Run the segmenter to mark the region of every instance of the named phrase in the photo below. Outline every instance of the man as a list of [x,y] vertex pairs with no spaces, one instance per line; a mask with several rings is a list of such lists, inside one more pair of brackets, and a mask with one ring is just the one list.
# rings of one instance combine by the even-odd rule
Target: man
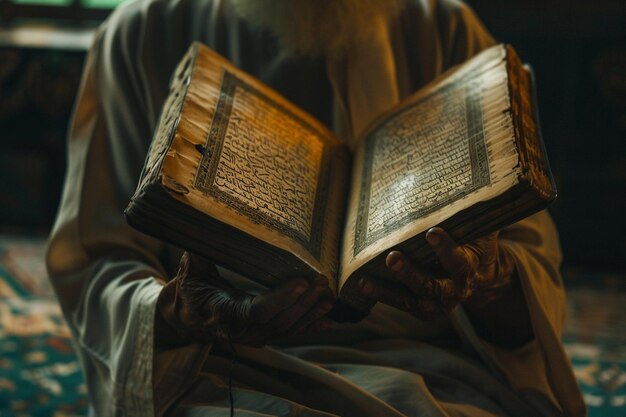
[[494,42],[469,10],[457,1],[297,0],[145,0],[125,3],[101,27],[87,61],[70,133],[68,172],[62,204],[50,241],[46,263],[75,340],[96,415],[226,415],[232,406],[236,415],[381,416],[585,415],[584,406],[559,340],[564,314],[564,295],[559,271],[560,253],[557,234],[546,212],[467,245],[458,247],[442,229],[432,228],[427,237],[441,264],[444,277],[428,275],[401,253],[391,252],[386,262],[399,283],[390,286],[368,276],[360,280],[362,295],[381,301],[367,318],[358,324],[330,324],[324,314],[330,309],[324,276],[311,282],[295,280],[274,289],[261,288],[231,272],[144,235],[127,227],[122,212],[133,192],[165,97],[171,72],[192,41],[199,40],[271,86],[328,125],[350,144],[369,121],[438,75]]

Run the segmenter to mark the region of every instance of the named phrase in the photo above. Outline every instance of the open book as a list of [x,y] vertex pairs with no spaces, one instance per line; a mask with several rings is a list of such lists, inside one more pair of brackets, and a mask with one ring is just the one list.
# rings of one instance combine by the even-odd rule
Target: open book
[[338,320],[355,320],[367,312],[372,304],[358,295],[357,280],[365,274],[386,277],[385,257],[391,249],[401,250],[420,264],[434,259],[423,235],[432,226],[441,226],[462,244],[512,223],[544,208],[557,195],[539,132],[530,74],[509,45],[494,46],[443,75],[379,118],[362,135],[353,153],[329,129],[262,83],[201,44],[194,43],[177,68],[135,195],[125,212],[129,223],[135,228],[203,256],[270,287],[294,277],[311,277],[323,273],[341,302],[333,314]]

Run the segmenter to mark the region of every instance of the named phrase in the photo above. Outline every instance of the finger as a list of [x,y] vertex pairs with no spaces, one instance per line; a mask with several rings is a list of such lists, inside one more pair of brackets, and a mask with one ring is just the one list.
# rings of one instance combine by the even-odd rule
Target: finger
[[184,252],[181,258],[177,275],[182,280],[196,287],[202,287],[214,284],[222,288],[230,288],[232,287],[229,282],[221,277],[214,263],[204,258],[189,252]]
[[181,258],[181,261],[186,261],[187,271],[188,274],[204,276],[211,276],[218,275],[217,269],[214,263],[204,258],[189,252],[184,252]]
[[307,291],[309,284],[305,279],[290,280],[267,292],[256,296],[253,301],[250,307],[250,321],[257,323],[265,323],[269,321],[279,313],[288,308],[298,301],[301,295]]
[[221,288],[211,285],[204,279],[187,277],[180,283],[179,288],[182,304],[182,311],[186,311],[189,317],[196,315],[200,317],[204,320],[212,318],[216,320],[228,313],[231,309],[231,304],[240,302],[247,294],[226,288]]
[[426,240],[434,251],[441,265],[450,275],[457,285],[466,285],[468,277],[472,271],[472,267],[465,251],[441,228],[431,228],[426,235]]
[[371,300],[383,303],[395,307],[404,311],[414,311],[417,307],[417,298],[407,287],[400,283],[396,283],[371,277],[365,277],[360,279],[359,283],[359,287],[362,295]]
[[420,319],[430,319],[440,315],[442,311],[439,304],[430,299],[412,294],[408,288],[401,284],[373,278],[371,277],[361,278],[359,284],[363,295],[375,301],[378,301],[391,306],[410,313]]
[[459,286],[452,279],[434,279],[428,281],[424,286],[421,296],[422,299],[427,300],[436,305],[441,311],[450,312],[469,295],[466,290],[466,287]]
[[287,334],[294,335],[304,333],[314,329],[313,323],[318,323],[319,329],[321,329],[325,326],[321,324],[327,321],[333,322],[323,317],[332,309],[333,303],[328,297],[321,297],[318,301],[306,314],[290,327]]
[[418,269],[404,254],[398,251],[391,251],[386,258],[386,263],[396,280],[404,284],[415,294],[419,294],[425,282],[431,278]]
[[477,263],[482,265],[495,263],[497,260],[497,246],[499,232],[497,231],[477,239],[470,243],[463,246],[463,248],[471,253],[476,259]]
[[267,324],[268,328],[268,333],[278,336],[289,332],[292,326],[306,316],[310,312],[311,312],[324,295],[328,295],[328,281],[325,277],[320,275],[314,281],[307,291],[303,293],[295,303],[274,316]]
[[214,314],[218,320],[223,321],[227,324],[236,325],[240,323],[245,324],[249,321],[251,307],[255,297],[252,295],[243,291],[242,290],[223,290],[213,291],[212,297],[208,300],[207,307],[213,310]]

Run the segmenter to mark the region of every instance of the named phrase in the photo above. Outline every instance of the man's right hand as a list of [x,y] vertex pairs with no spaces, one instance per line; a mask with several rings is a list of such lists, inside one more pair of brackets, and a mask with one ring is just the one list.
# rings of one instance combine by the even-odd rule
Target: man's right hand
[[267,292],[257,295],[253,295],[234,288],[220,276],[214,264],[186,251],[181,258],[179,269],[176,277],[165,285],[158,298],[155,322],[155,346],[159,348],[173,347],[193,343],[207,343],[224,342],[260,346],[288,336],[322,329],[329,326],[331,322],[325,316],[332,307],[332,298],[327,279],[320,275],[310,282],[304,279],[290,280]]

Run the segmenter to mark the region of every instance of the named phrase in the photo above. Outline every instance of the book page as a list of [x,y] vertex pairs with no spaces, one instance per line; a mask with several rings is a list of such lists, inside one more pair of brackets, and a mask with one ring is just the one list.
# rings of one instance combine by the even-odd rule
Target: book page
[[432,86],[414,97],[379,123],[377,127],[369,131],[360,143],[353,170],[353,188],[348,211],[348,219],[342,257],[344,279],[358,267],[382,252],[434,226],[459,211],[498,193],[512,184],[515,179],[513,169],[517,161],[510,115],[504,111],[509,108],[505,60],[502,54],[491,55],[485,63],[467,68],[442,83]]
[[300,121],[256,90],[229,72],[224,72],[216,113],[220,116],[214,118],[194,186],[206,194],[214,197],[243,215],[264,226],[276,230],[300,243],[316,256],[320,255],[324,206],[326,199],[323,192],[318,192],[318,180],[327,181],[322,174],[322,167],[327,168],[324,159],[324,143],[315,130]]
[[[357,256],[365,247],[412,221],[448,205],[456,199],[490,183],[490,177],[483,132],[478,128],[482,114],[466,96],[472,93],[451,85],[426,100],[420,101],[395,117],[392,123],[386,124],[366,139],[362,181],[362,190],[369,190],[359,202],[356,224],[355,243],[353,256]],[[476,85],[469,85],[466,89],[476,89]]]
[[[337,275],[339,235],[345,192],[346,157],[338,140],[318,122],[298,109],[276,93],[205,48],[201,48],[193,79],[187,95],[183,117],[162,171],[182,185],[186,191],[176,197],[212,217],[297,256],[317,271],[335,279]],[[165,178],[163,182],[166,186],[172,182]]]

